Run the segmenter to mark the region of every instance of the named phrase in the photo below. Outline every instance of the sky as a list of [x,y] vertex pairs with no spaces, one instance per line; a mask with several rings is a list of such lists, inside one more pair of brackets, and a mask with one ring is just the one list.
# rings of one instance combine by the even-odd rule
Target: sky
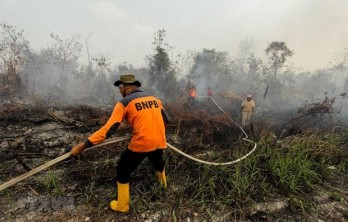
[[[166,29],[167,36],[165,41],[174,48],[176,52],[184,53],[188,51],[200,52],[205,48],[228,52],[231,58],[238,55],[240,44],[247,39],[251,42],[256,56],[265,58],[264,50],[271,41],[284,41],[294,54],[290,61],[297,67],[303,68],[304,71],[312,71],[327,67],[330,62],[334,61],[336,54],[348,47],[348,0],[0,0],[0,21],[15,26],[19,30],[24,30],[24,36],[30,43],[33,50],[37,51],[50,45],[50,33],[58,34],[63,39],[70,38],[74,35],[79,35],[83,43],[88,42],[89,51],[91,56],[107,56],[115,64],[126,62],[138,68],[145,65],[145,56],[154,53],[152,44],[156,30]],[[86,47],[83,55],[87,56]]]

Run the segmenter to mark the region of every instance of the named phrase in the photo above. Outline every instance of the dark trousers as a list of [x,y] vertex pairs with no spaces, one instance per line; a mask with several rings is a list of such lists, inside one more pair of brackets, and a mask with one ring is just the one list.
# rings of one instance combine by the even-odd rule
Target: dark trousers
[[135,170],[145,157],[147,157],[153,165],[156,171],[163,172],[164,168],[163,151],[163,149],[159,149],[149,152],[144,153],[134,152],[128,149],[126,149],[121,155],[121,156],[116,169],[117,170],[117,174],[116,178],[119,183],[128,183],[130,179],[130,177],[134,170]]

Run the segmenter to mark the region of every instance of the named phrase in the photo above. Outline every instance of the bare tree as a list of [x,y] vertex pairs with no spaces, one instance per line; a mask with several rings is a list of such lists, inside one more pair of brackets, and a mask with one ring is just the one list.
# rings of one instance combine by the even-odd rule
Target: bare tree
[[25,66],[23,71],[25,74],[24,73],[25,78],[25,82],[27,86],[28,92],[31,95],[35,95],[40,87],[39,80],[39,78],[43,76],[44,72],[44,64],[45,60],[44,59],[40,54],[32,53],[31,52],[31,56],[28,59],[28,61]]
[[240,42],[239,47],[239,53],[238,57],[239,65],[239,70],[241,74],[244,74],[244,69],[247,62],[248,56],[251,53],[254,46],[253,47],[253,42],[248,38],[247,38]]
[[0,24],[1,33],[0,40],[0,79],[1,77],[0,86],[0,94],[7,96],[25,91],[25,85],[23,85],[20,73],[26,61],[30,51],[29,45],[28,41],[24,38],[23,34],[24,30],[17,31],[15,26],[10,25],[6,24]]
[[251,53],[247,59],[248,68],[247,81],[248,91],[256,95],[260,93],[261,93],[261,88],[263,87],[261,73],[262,75],[262,67],[263,63],[261,59],[256,57],[254,54],[255,53]]
[[342,47],[344,48],[339,52],[335,53],[335,59],[332,65],[332,66],[334,69],[343,70],[348,68],[348,51],[346,47]]
[[50,35],[52,40],[52,44],[48,51],[50,55],[53,60],[53,63],[59,67],[59,83],[58,88],[61,94],[65,91],[67,87],[69,74],[73,73],[72,71],[75,67],[83,46],[79,41],[79,35],[74,35],[70,38],[65,39],[61,39],[57,34],[51,33]]

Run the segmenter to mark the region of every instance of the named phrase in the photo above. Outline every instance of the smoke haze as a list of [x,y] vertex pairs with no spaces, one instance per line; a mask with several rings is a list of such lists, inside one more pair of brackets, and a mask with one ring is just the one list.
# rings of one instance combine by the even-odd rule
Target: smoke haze
[[136,66],[144,66],[144,57],[150,49],[153,33],[157,30],[163,28],[168,31],[168,40],[178,51],[195,50],[199,51],[203,48],[214,48],[220,51],[227,51],[231,56],[235,56],[240,42],[246,38],[252,39],[255,46],[255,53],[260,57],[264,56],[264,50],[268,43],[277,40],[284,41],[295,53],[291,60],[299,67],[311,71],[325,67],[332,61],[334,53],[347,46],[348,32],[348,2],[341,0],[289,0],[285,1],[271,0],[255,0],[251,1],[235,0],[223,0],[213,1],[203,0],[183,1],[156,0],[144,1],[115,1],[85,0],[76,1],[32,0],[23,1],[19,0],[0,0],[0,6],[1,22],[12,24],[25,31],[26,37],[34,49],[38,50],[47,46],[50,32],[54,32],[66,38],[74,34],[80,34],[84,40],[89,35],[90,50],[93,54],[108,53],[114,64],[118,64],[125,61]]

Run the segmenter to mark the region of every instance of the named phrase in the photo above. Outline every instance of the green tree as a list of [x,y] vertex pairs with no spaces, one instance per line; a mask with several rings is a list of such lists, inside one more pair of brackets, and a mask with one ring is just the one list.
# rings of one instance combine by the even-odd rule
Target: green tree
[[155,55],[145,56],[149,66],[149,77],[150,77],[149,81],[151,82],[152,86],[156,88],[162,95],[167,100],[172,100],[177,98],[177,78],[175,70],[172,65],[172,63],[168,55],[168,51],[172,48],[165,42],[166,32],[163,28],[154,33],[154,41],[152,44],[155,48]]
[[268,46],[265,50],[265,52],[268,57],[268,64],[264,64],[262,67],[262,80],[265,85],[263,96],[264,99],[268,98],[271,101],[280,103],[286,101],[292,100],[291,93],[290,93],[293,88],[292,84],[294,83],[293,79],[293,75],[296,68],[292,64],[288,63],[288,59],[294,54],[287,46],[285,42],[273,41]]
[[270,71],[269,75],[267,79],[269,83],[273,83],[277,80],[277,76],[280,70],[284,65],[287,60],[287,58],[291,57],[294,53],[287,47],[285,42],[273,41],[268,46],[265,51],[267,56],[268,56],[268,60],[270,65],[269,70]]

